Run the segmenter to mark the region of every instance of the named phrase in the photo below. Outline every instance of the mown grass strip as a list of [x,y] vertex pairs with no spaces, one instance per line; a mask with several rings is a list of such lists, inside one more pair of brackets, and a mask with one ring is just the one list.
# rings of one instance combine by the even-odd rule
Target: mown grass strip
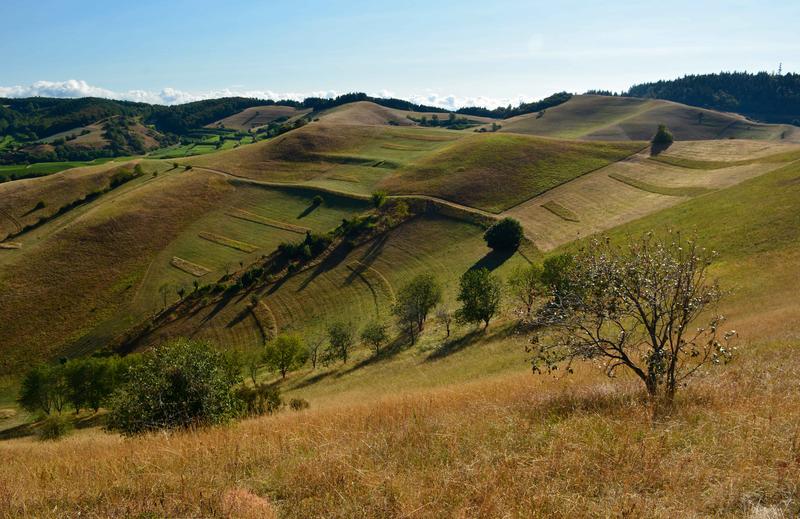
[[201,277],[212,271],[205,267],[188,261],[178,257],[174,256],[170,262],[171,265],[183,271],[196,277]]
[[560,204],[552,200],[542,204],[542,207],[547,210],[566,221],[576,222],[580,221],[576,214],[567,208]]
[[800,159],[800,150],[795,150],[791,151],[778,153],[762,157],[732,161],[708,161],[665,155],[659,155],[650,157],[649,159],[658,162],[687,169],[708,170],[720,169],[737,166],[742,166],[757,163],[778,163],[789,162]]
[[258,248],[251,244],[208,232],[203,231],[198,234],[199,237],[211,242],[244,252],[249,253],[254,252]]
[[609,177],[632,187],[649,192],[669,196],[693,197],[715,191],[711,189],[700,187],[674,187],[658,186],[617,173],[609,173]]
[[310,229],[305,227],[290,224],[270,219],[241,209],[237,209],[228,212],[227,215],[236,218],[288,231],[303,235],[310,231]]

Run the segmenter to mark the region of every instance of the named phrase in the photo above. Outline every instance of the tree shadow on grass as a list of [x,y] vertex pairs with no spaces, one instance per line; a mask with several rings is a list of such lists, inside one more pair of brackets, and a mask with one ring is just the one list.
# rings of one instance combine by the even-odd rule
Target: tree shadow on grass
[[307,216],[321,206],[321,204],[315,204],[313,203],[310,205],[301,212],[297,217],[297,219],[301,219]]
[[406,349],[412,346],[404,334],[395,339],[387,345],[383,347],[380,353],[371,355],[353,364],[347,365],[339,364],[339,369],[319,373],[307,379],[301,381],[292,386],[292,389],[298,389],[310,386],[326,379],[333,378],[339,378],[355,372],[358,370],[390,359]]
[[516,328],[516,324],[507,324],[493,328],[485,329],[482,327],[473,329],[462,336],[458,337],[454,337],[446,341],[440,346],[432,351],[425,359],[426,362],[439,360],[458,352],[481,341],[506,339],[515,333]]
[[305,289],[316,277],[337,267],[349,254],[352,250],[352,246],[345,241],[343,241],[326,257],[320,262],[303,281],[296,291],[299,292]]
[[491,272],[499,267],[515,254],[516,250],[502,250],[504,251],[491,250],[468,269],[471,270],[477,270],[485,268]]
[[245,307],[238,312],[226,325],[226,328],[230,329],[244,320],[250,313],[250,307]]
[[661,153],[667,150],[672,144],[671,142],[669,143],[651,143],[650,150],[651,156],[657,156]]
[[[101,426],[106,423],[106,414],[103,410],[99,412],[86,415],[76,416],[70,413],[64,413],[62,416],[71,422],[72,427],[78,430]],[[42,424],[42,420],[37,419],[36,421],[25,423],[0,431],[0,441],[33,436],[37,434]]]

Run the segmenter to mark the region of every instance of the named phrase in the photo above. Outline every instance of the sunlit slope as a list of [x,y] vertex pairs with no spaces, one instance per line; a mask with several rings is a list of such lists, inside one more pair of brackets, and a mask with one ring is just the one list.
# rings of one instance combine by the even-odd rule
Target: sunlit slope
[[788,125],[761,124],[750,121],[739,115],[713,111],[661,100],[606,96],[581,95],[573,97],[565,103],[538,113],[526,114],[505,120],[500,131],[557,137],[599,140],[650,140],[658,124],[666,124],[678,140],[697,140],[734,138],[745,139],[800,141],[800,131],[795,127]]
[[596,232],[603,231],[696,197],[702,197],[716,190],[725,188],[776,169],[794,160],[800,159],[800,146],[769,142],[736,140],[678,142],[657,157],[651,157],[648,150],[590,173],[551,190],[503,213],[521,221],[528,234],[542,250],[546,250]]
[[645,143],[593,143],[493,133],[469,135],[397,171],[383,180],[378,187],[397,194],[423,194],[439,197],[469,206],[495,212],[501,211],[598,168],[622,159],[642,149]]
[[273,139],[248,146],[187,160],[193,166],[206,167],[257,180],[288,183],[299,183],[359,194],[370,194],[381,180],[399,168],[467,135],[461,132],[431,129],[329,124],[315,122]]
[[18,232],[26,226],[53,215],[63,206],[108,186],[112,176],[119,171],[132,169],[135,162],[126,164],[110,163],[94,166],[80,167],[43,177],[8,182],[0,184],[0,242],[9,234]]
[[433,196],[480,209],[498,212],[590,171],[637,152],[644,147],[646,143],[624,142],[594,143],[492,133],[481,133],[415,128],[399,128],[372,126],[350,126],[313,123],[275,139],[243,148],[191,159],[191,164],[263,181],[306,184],[356,194],[369,194],[376,190],[386,190],[393,194],[409,194]]
[[[404,126],[413,126],[418,124],[417,120],[424,118],[430,120],[436,117],[444,121],[449,117],[447,112],[419,112],[402,110],[385,107],[369,101],[359,101],[342,105],[322,112],[319,117],[321,121],[331,124],[385,125]],[[486,117],[470,116],[463,116],[472,121],[490,123],[496,119]]]
[[762,338],[777,338],[800,339],[797,329],[797,317],[800,313],[800,300],[796,297],[800,287],[798,268],[800,264],[800,186],[800,161],[794,161],[761,176],[683,203],[634,221],[611,231],[611,235],[621,240],[624,236],[649,231],[681,231],[687,236],[695,238],[706,247],[719,253],[713,273],[719,276],[729,293],[721,309],[729,318],[729,326],[740,331],[746,341]]
[[[391,321],[390,309],[397,291],[416,274],[432,273],[443,286],[448,305],[454,300],[459,277],[470,268],[483,265],[506,275],[513,265],[528,261],[519,255],[501,257],[489,253],[482,238],[483,230],[476,225],[440,216],[427,215],[416,217],[384,235],[379,236],[351,251],[344,248],[333,253],[320,264],[261,288],[214,301],[153,331],[139,342],[138,347],[145,347],[170,337],[181,335],[207,338],[227,347],[248,348],[261,347],[268,327],[275,332],[299,332],[311,339],[324,336],[325,327],[331,322],[343,320],[359,327],[374,319]],[[260,302],[254,308],[252,303],[254,296]]]
[[311,110],[305,109],[298,109],[290,106],[276,105],[261,106],[251,107],[215,122],[205,126],[211,128],[223,127],[229,129],[244,131],[248,131],[268,124],[279,119],[284,120],[291,119],[309,112]]

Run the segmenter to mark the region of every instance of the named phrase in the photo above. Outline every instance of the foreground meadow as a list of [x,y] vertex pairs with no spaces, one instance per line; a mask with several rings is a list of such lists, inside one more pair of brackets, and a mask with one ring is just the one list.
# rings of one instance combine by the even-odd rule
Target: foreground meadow
[[782,517],[797,514],[800,485],[800,362],[792,353],[798,346],[796,339],[748,344],[738,361],[703,377],[680,395],[674,413],[654,420],[634,381],[610,381],[586,365],[571,376],[556,379],[518,372],[469,383],[251,420],[231,426],[177,434],[158,434],[130,439],[95,431],[78,434],[53,444],[23,438],[0,444],[0,508],[5,516],[172,517],[184,516],[295,517],[611,517]]

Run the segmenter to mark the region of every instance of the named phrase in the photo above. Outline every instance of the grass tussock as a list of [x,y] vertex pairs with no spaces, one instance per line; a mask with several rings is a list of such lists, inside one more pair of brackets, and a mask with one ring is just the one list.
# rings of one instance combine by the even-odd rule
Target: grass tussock
[[69,512],[89,515],[226,516],[235,504],[243,515],[254,508],[287,517],[546,517],[606,516],[611,509],[632,517],[744,516],[757,509],[789,514],[798,512],[797,489],[800,479],[800,385],[800,361],[788,354],[797,344],[779,343],[749,349],[738,361],[702,379],[681,394],[675,412],[654,422],[637,386],[625,381],[609,382],[588,368],[560,380],[525,374],[387,398],[373,402],[288,413],[216,429],[127,440],[97,432],[75,435],[54,444],[19,439],[0,445],[0,505],[5,513],[49,517]]

